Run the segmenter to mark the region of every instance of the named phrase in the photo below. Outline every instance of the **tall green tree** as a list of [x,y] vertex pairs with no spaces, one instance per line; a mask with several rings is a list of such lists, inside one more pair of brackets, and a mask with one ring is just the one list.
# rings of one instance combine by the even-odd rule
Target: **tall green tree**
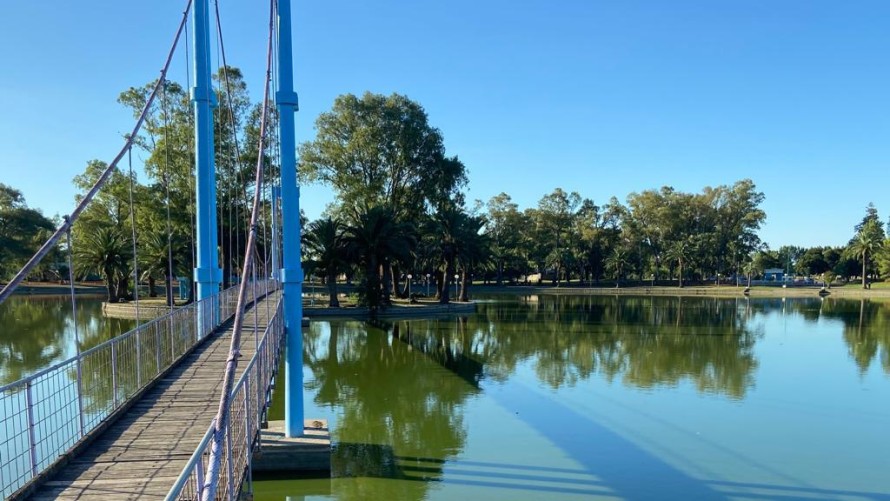
[[0,183],[0,279],[5,279],[19,269],[41,245],[48,235],[46,233],[55,229],[55,225],[39,211],[28,206],[21,192],[5,184]]
[[868,288],[867,279],[868,274],[867,269],[869,257],[874,256],[880,252],[883,247],[884,237],[880,223],[874,220],[867,220],[860,228],[857,234],[848,247],[850,253],[858,258],[862,260],[862,288]]
[[308,261],[312,267],[324,276],[329,295],[329,307],[339,307],[337,287],[337,276],[348,269],[347,252],[347,242],[342,225],[338,221],[329,217],[313,221],[310,225],[305,240],[306,253],[309,257]]
[[571,235],[577,210],[581,203],[581,196],[576,192],[567,193],[559,187],[552,192],[544,196],[538,203],[537,214],[537,224],[542,237],[546,242],[548,249],[544,262],[555,270],[553,280],[554,284],[559,285],[571,253],[568,246],[572,239]]
[[442,133],[429,124],[427,113],[420,104],[398,93],[387,96],[367,92],[361,98],[351,94],[340,95],[335,101],[332,110],[321,114],[315,124],[317,134],[314,140],[300,145],[300,174],[304,181],[327,183],[334,189],[342,207],[368,206],[387,206],[398,221],[417,221],[428,205],[438,205],[462,196],[459,191],[466,183],[466,167],[455,157],[446,157]]

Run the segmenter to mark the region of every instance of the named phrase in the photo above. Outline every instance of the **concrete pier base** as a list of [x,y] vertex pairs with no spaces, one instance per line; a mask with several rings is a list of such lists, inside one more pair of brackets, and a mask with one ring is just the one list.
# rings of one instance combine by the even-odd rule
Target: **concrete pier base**
[[304,420],[304,431],[303,436],[295,438],[286,438],[284,431],[284,421],[269,421],[267,429],[261,430],[261,447],[254,455],[252,464],[253,472],[314,472],[320,474],[329,473],[331,469],[331,456],[332,452],[330,433],[326,420],[311,420]]

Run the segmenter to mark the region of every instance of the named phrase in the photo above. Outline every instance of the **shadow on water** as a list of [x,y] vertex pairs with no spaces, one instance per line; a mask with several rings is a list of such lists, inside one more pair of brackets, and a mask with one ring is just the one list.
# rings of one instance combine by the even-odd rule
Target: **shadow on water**
[[[492,488],[546,498],[547,493],[643,499],[721,499],[740,497],[781,500],[849,496],[890,501],[887,494],[777,484],[718,481],[697,478],[659,457],[635,437],[626,437],[554,396],[560,388],[576,386],[593,377],[635,388],[673,387],[687,380],[700,392],[742,401],[753,386],[758,364],[754,348],[763,331],[756,318],[787,308],[812,321],[840,319],[851,356],[862,369],[879,357],[886,370],[890,312],[866,302],[805,300],[788,302],[706,298],[529,296],[520,300],[480,304],[477,315],[422,320],[397,320],[372,326],[350,321],[314,322],[304,334],[304,362],[313,374],[306,387],[315,394],[315,405],[337,411],[331,479],[300,480],[296,483],[268,484],[257,493],[257,499],[275,499],[273,492],[291,495],[327,495],[342,499],[425,499],[435,489],[449,485]],[[467,401],[480,395],[497,404],[548,441],[576,464],[578,469],[534,465],[461,459],[468,433],[464,415]],[[528,387],[514,377],[521,365],[531,367],[540,383],[554,394]],[[491,384],[498,384],[498,391],[485,391]]]

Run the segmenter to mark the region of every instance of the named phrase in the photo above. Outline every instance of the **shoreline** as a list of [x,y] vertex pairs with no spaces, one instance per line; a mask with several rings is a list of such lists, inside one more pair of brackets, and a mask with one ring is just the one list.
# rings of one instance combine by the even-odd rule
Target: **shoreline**
[[[617,295],[640,296],[652,295],[682,297],[744,297],[745,286],[725,285],[700,285],[679,287],[675,286],[646,286],[638,285],[622,287],[585,287],[574,285],[560,287],[544,285],[511,285],[507,286],[487,285],[474,285],[470,290],[471,295],[480,293],[511,294],[521,295],[530,294],[571,295]],[[797,298],[820,297],[821,286],[788,287],[752,286],[747,297],[780,298]],[[870,289],[863,289],[857,286],[836,286],[826,290],[829,294],[825,297],[858,298],[890,298],[890,288]]]
[[[63,284],[43,282],[24,282],[11,294],[14,296],[68,296],[72,293],[70,284]],[[103,296],[107,296],[107,288],[103,285],[81,284],[75,283],[74,290],[76,295]],[[0,287],[5,287],[6,283],[3,283]]]

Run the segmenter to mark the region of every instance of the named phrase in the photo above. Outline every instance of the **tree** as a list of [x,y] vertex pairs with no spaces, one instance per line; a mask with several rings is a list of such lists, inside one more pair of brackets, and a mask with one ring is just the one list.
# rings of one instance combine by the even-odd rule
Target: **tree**
[[331,185],[343,207],[364,207],[387,206],[397,221],[417,221],[427,204],[438,206],[449,200],[460,198],[459,190],[466,182],[465,166],[455,157],[446,158],[441,131],[429,125],[427,114],[421,105],[400,94],[385,96],[368,92],[360,98],[351,94],[340,95],[335,101],[332,110],[319,116],[315,124],[317,134],[315,139],[300,146],[300,174],[305,182],[320,181]]
[[491,252],[496,270],[496,283],[501,286],[505,269],[516,263],[520,253],[523,224],[517,204],[513,203],[511,197],[503,192],[491,198],[487,204],[487,216],[485,222],[486,231],[491,239]]
[[392,259],[407,259],[414,244],[413,228],[409,224],[397,222],[391,210],[380,206],[361,211],[354,217],[355,222],[346,227],[344,238],[347,249],[347,256],[363,266],[365,277],[359,288],[360,294],[360,303],[368,306],[373,317],[379,309],[389,304],[389,284],[385,283],[383,271]]
[[310,224],[305,241],[305,250],[309,258],[310,265],[323,275],[329,292],[329,307],[340,307],[337,291],[337,276],[348,268],[347,253],[347,243],[342,226],[338,221],[329,217],[314,221]]
[[683,285],[684,263],[687,262],[692,252],[692,247],[688,241],[684,239],[685,240],[677,240],[669,244],[666,254],[668,258],[674,260],[678,266],[678,287],[682,289]]
[[878,221],[869,219],[861,227],[848,248],[851,254],[861,259],[862,263],[862,285],[863,289],[868,288],[867,281],[867,272],[868,258],[877,254],[883,247],[884,238],[883,231]]
[[0,182],[0,278],[4,278],[8,275],[16,272],[37,250],[46,239],[47,233],[55,229],[55,225],[39,211],[28,207],[21,192]]
[[86,234],[83,242],[79,245],[75,245],[75,263],[81,274],[96,273],[103,277],[107,288],[107,302],[116,302],[127,295],[127,286],[121,287],[122,283],[126,284],[129,268],[129,263],[132,258],[132,249],[131,244],[116,227],[100,227],[96,231]]
[[576,212],[581,202],[580,195],[576,192],[568,193],[557,187],[553,192],[544,196],[539,202],[536,214],[538,226],[545,244],[548,248],[545,259],[546,264],[554,268],[555,274],[553,281],[558,287],[569,255],[568,243],[570,239],[570,233],[573,228]]

